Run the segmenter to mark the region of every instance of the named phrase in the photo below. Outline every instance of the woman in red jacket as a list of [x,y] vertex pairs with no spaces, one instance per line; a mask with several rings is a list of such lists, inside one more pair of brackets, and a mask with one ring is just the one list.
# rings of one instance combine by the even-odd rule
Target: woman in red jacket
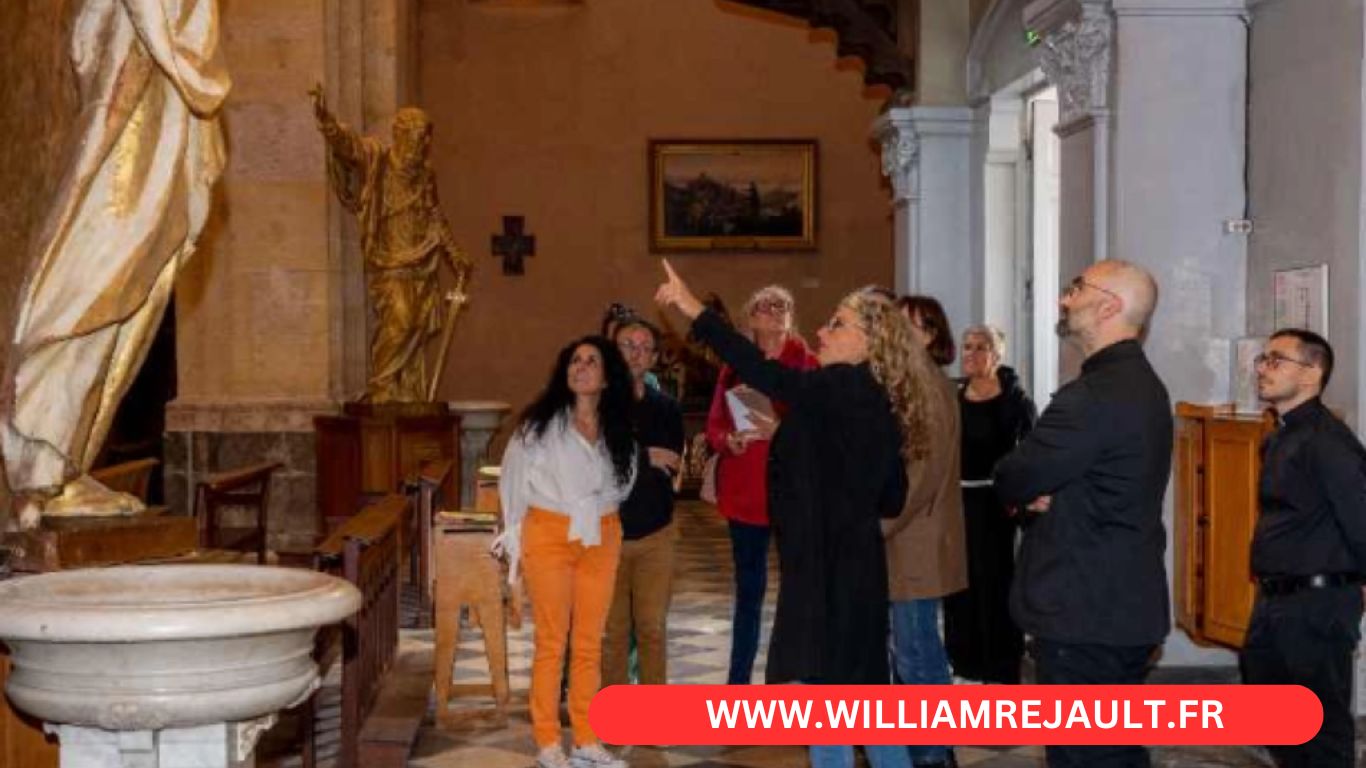
[[[777,423],[757,419],[751,428],[737,429],[726,393],[745,391],[732,369],[725,365],[720,373],[707,421],[707,438],[711,448],[719,454],[716,481],[717,501],[720,512],[728,520],[732,546],[736,588],[732,634],[732,650],[727,684],[748,684],[758,648],[762,605],[767,585],[767,556],[769,545],[766,472],[770,440]],[[794,302],[789,290],[773,284],[757,290],[746,303],[741,318],[748,325],[749,335],[766,356],[794,369],[809,370],[818,367],[818,361],[794,331]],[[773,403],[773,412],[780,420],[786,408],[782,403]],[[746,400],[753,403],[756,398],[747,395]]]

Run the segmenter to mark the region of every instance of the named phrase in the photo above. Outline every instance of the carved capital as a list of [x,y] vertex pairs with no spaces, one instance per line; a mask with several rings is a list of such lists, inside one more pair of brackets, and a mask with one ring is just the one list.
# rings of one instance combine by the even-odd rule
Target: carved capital
[[884,117],[876,128],[876,134],[881,146],[881,166],[883,174],[889,178],[892,183],[895,201],[907,200],[913,193],[913,180],[920,149],[920,137],[911,125]]
[[1103,6],[1087,4],[1082,6],[1081,17],[1070,20],[1045,35],[1037,49],[1039,63],[1049,81],[1057,86],[1060,103],[1060,127],[1108,109],[1114,29],[1114,21],[1109,9]]

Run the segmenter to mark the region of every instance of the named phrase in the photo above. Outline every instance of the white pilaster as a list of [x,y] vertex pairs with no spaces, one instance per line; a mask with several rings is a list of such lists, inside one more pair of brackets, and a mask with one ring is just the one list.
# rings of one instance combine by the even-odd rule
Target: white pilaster
[[1060,137],[1063,173],[1060,232],[1060,274],[1065,281],[1089,263],[1109,258],[1111,100],[1113,63],[1114,21],[1108,0],[1037,0],[1025,9],[1025,26],[1043,37],[1036,50],[1039,65],[1059,93],[1060,113],[1057,132]]
[[979,320],[982,314],[981,276],[972,259],[970,215],[971,146],[974,120],[973,111],[966,107],[915,107],[891,109],[874,123],[873,134],[882,145],[883,172],[892,180],[894,213],[895,290],[900,293],[921,293],[934,296],[942,303],[954,329]]

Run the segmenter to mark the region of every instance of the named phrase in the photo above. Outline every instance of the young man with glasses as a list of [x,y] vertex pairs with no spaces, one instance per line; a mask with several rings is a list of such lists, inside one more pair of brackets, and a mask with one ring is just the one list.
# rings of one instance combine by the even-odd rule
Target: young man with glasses
[[[1167,536],[1162,521],[1163,499],[1170,472],[1173,426],[1169,395],[1145,356],[1139,340],[1154,310],[1158,290],[1150,274],[1130,263],[1112,260],[1094,263],[1072,283],[1060,301],[1059,332],[1085,355],[1080,376],[1058,391],[1030,434],[996,465],[994,485],[1001,502],[1024,512],[1024,532],[1011,589],[1011,615],[1030,636],[1039,684],[1139,684],[1146,678],[1152,656],[1170,631],[1169,593],[1164,557]],[[1140,746],[1048,746],[1046,754],[1050,767],[1137,768],[1150,765],[1146,749]]]
[[1291,684],[1307,686],[1320,700],[1325,717],[1317,736],[1303,745],[1268,748],[1280,766],[1355,766],[1352,706],[1353,652],[1359,639],[1359,623],[1363,606],[1360,585],[1366,570],[1366,451],[1351,430],[1324,406],[1320,397],[1332,374],[1334,357],[1330,344],[1316,332],[1286,328],[1273,334],[1256,361],[1258,393],[1277,413],[1277,428],[1263,443],[1258,499],[1260,512],[1251,548],[1251,567],[1259,588],[1241,658],[1243,678],[1247,684]]
[[624,540],[603,645],[603,686],[629,683],[628,663],[630,639],[634,633],[639,661],[639,683],[657,685],[667,684],[667,653],[666,619],[671,597],[677,533],[673,518],[673,480],[680,470],[684,433],[680,408],[674,399],[645,383],[647,375],[656,362],[660,334],[653,324],[633,314],[619,319],[614,338],[630,369],[634,394],[633,418],[639,450],[637,465],[643,467],[630,494],[619,508]]

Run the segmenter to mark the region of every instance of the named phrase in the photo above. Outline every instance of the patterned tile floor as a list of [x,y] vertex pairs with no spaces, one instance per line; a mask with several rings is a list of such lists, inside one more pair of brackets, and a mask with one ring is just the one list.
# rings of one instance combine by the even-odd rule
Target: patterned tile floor
[[[710,506],[684,502],[677,511],[682,533],[669,631],[670,682],[684,684],[724,684],[729,658],[732,575],[727,534],[723,523]],[[410,764],[419,768],[529,768],[534,765],[535,747],[531,737],[526,704],[532,649],[532,631],[529,623],[509,636],[509,664],[513,698],[509,725],[502,728],[473,716],[491,706],[489,699],[456,700],[472,717],[460,725],[441,730],[430,722],[423,727]],[[622,753],[635,768],[778,768],[807,766],[803,747],[674,747],[666,749],[635,747]],[[1153,762],[1159,766],[1248,768],[1269,765],[1257,750],[1246,748],[1155,749]],[[978,768],[1019,768],[1042,765],[1042,747],[995,748],[960,747],[955,751],[960,766]],[[487,681],[481,640],[477,630],[465,629],[456,659],[455,682]],[[764,615],[764,633],[754,680],[761,680],[777,580],[773,573]],[[405,646],[431,645],[430,631],[405,631]],[[1197,678],[1163,680],[1167,682],[1200,682]]]

